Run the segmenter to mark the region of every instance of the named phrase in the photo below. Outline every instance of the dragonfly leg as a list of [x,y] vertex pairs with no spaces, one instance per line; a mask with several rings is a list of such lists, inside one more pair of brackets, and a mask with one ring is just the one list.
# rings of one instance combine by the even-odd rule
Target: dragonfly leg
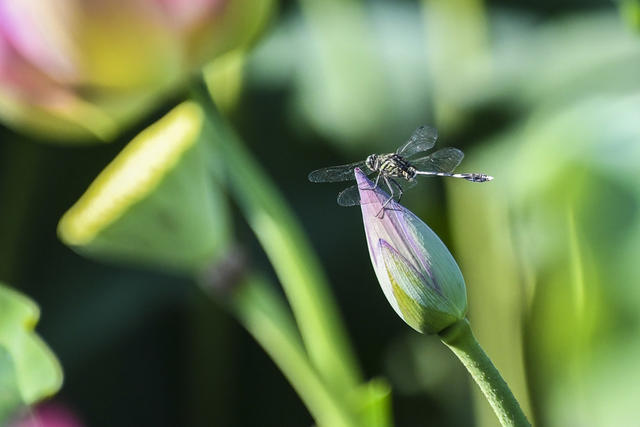
[[[377,217],[382,218],[384,217],[384,210],[385,208],[394,198],[395,193],[393,187],[390,182],[388,178],[385,175],[383,178],[385,182],[391,193],[390,197],[384,202],[380,210],[379,211],[376,215]],[[382,216],[380,215],[382,212]]]
[[399,203],[404,193],[404,191],[397,181],[391,178],[390,177],[389,181],[396,186],[399,192],[399,195],[397,200],[395,200]]
[[359,186],[360,189],[373,190],[378,187],[378,183],[381,175],[381,172],[379,172],[377,176],[375,181],[372,186],[368,187],[364,187],[360,188]]
[[373,190],[378,187],[378,183],[381,175],[381,172],[379,172],[377,176],[375,181],[372,186],[368,187],[363,187],[360,189]]

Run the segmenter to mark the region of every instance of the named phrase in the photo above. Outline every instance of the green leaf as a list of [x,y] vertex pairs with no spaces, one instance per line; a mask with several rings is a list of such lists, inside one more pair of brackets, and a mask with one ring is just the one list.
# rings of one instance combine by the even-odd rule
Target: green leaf
[[636,0],[621,0],[619,3],[620,12],[622,17],[631,28],[637,31],[640,30],[640,1]]
[[289,19],[269,33],[252,54],[248,62],[247,73],[252,85],[262,85],[266,87],[287,86],[287,93],[291,93],[291,107],[295,112],[296,126],[308,126],[325,137],[328,143],[374,151],[397,141],[397,137],[424,120],[431,108],[429,98],[431,89],[423,30],[418,6],[410,2],[374,2],[366,5],[358,1],[344,1],[306,0],[301,3],[301,14],[291,14]]
[[15,410],[24,404],[19,388],[18,383],[15,365],[12,358],[7,349],[0,345],[0,423],[5,422],[17,411]]
[[39,309],[36,304],[23,295],[7,287],[0,284],[0,421],[6,418],[22,404],[32,404],[57,392],[62,384],[63,377],[62,370],[55,356],[47,346],[33,330],[39,318]]

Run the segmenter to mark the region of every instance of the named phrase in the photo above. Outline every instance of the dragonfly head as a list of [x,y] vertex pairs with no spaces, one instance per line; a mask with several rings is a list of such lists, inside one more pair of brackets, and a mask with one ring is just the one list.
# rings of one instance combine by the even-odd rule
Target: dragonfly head
[[368,168],[373,171],[375,171],[379,168],[378,155],[376,154],[372,154],[367,157],[367,158],[365,163]]

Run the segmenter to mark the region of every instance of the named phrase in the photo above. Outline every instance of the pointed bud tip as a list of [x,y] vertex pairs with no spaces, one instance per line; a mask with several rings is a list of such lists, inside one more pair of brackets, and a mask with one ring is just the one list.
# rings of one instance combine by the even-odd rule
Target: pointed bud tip
[[[367,176],[360,168],[356,167],[355,169],[354,167],[354,173],[356,181],[360,189],[363,187],[363,184],[367,184],[369,180]],[[367,187],[370,185],[366,185]]]

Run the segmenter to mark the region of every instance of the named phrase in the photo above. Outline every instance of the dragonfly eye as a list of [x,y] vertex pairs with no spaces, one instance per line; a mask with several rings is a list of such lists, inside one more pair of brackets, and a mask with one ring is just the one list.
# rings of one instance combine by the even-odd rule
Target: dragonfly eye
[[378,156],[376,154],[372,154],[368,156],[365,163],[366,163],[366,165],[370,170],[375,171],[376,169],[376,161]]

